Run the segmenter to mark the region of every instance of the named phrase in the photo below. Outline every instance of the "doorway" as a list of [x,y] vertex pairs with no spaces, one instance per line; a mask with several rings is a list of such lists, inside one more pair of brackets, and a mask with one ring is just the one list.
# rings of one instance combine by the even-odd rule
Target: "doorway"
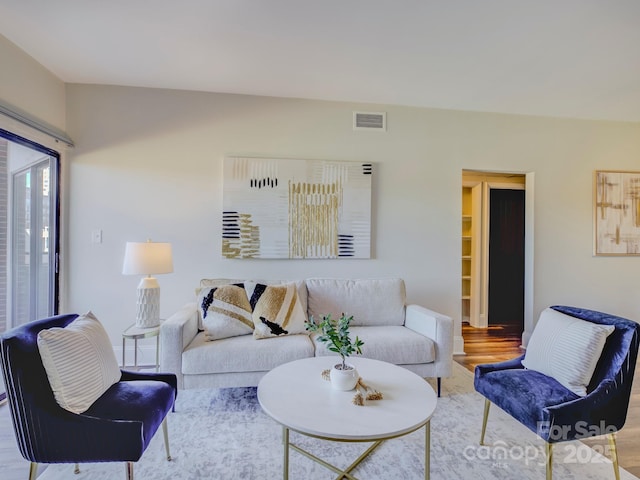
[[[525,235],[525,226],[529,225],[528,235],[532,235],[532,225],[527,223],[529,215],[533,216],[528,204],[527,179],[528,175],[533,185],[533,175],[464,170],[462,176],[462,331],[466,354],[473,350],[480,355],[482,350],[498,353],[501,348],[507,349],[510,355],[521,346],[528,319],[530,306],[525,306],[532,287],[531,270],[527,271],[527,258],[531,256],[532,239]],[[527,241],[531,243],[527,255]]]

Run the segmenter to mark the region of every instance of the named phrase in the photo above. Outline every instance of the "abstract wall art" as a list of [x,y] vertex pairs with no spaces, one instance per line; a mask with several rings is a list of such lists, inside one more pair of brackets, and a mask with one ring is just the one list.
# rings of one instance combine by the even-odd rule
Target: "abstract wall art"
[[640,172],[616,171],[596,170],[594,180],[594,255],[613,255],[636,256],[640,255]]
[[222,255],[228,258],[288,258],[292,259],[321,258],[370,258],[371,216],[371,182],[374,167],[370,163],[311,160],[242,157],[226,157],[224,161],[223,184]]

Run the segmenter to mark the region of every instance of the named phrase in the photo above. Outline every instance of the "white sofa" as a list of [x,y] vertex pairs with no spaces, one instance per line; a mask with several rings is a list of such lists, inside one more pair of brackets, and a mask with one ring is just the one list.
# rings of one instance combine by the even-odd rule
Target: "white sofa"
[[[436,377],[440,391],[440,378],[452,376],[453,326],[451,318],[417,305],[407,305],[404,281],[398,278],[370,279],[345,279],[311,278],[296,281],[298,297],[308,317],[319,319],[327,313],[338,319],[342,313],[355,316],[350,329],[352,337],[357,336],[364,341],[363,356],[393,363],[404,367],[423,377]],[[336,354],[328,351],[324,343],[315,342],[315,335],[304,334],[288,335],[256,340],[251,334],[209,341],[199,326],[200,309],[196,301],[185,305],[162,324],[160,331],[160,371],[177,374],[179,388],[211,388],[256,386],[263,375],[278,365],[301,358]],[[200,287],[215,286],[243,281],[224,279],[203,279]],[[263,282],[280,285],[285,281]]]

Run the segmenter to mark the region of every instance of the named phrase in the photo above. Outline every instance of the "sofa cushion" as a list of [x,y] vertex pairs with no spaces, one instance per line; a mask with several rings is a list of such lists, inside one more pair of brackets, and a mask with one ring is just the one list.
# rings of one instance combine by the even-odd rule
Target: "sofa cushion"
[[38,333],[37,342],[44,367],[57,403],[63,408],[74,413],[83,413],[105,392],[121,379],[121,372],[107,333],[102,325],[91,311],[78,317],[64,328],[56,327],[42,330]]
[[515,368],[485,373],[482,383],[476,378],[475,385],[477,391],[525,425],[532,431],[539,434],[546,441],[548,437],[548,428],[545,432],[545,426],[549,428],[546,407],[562,404],[580,398],[554,379],[537,371]]
[[189,374],[232,373],[262,371],[268,371],[284,363],[303,358],[314,357],[314,347],[308,335],[290,335],[282,337],[275,337],[257,341],[250,335],[234,337],[218,340],[212,343],[207,341],[202,331],[195,338],[187,347],[182,354],[182,374]]
[[548,307],[541,314],[527,346],[526,353],[522,363],[527,369],[535,370],[553,378],[579,396],[585,396],[592,376],[605,344],[607,336],[615,330],[615,326],[597,324],[561,313]]
[[243,283],[222,285],[218,287],[207,287],[202,289],[198,296],[198,304],[202,320],[202,325],[208,340],[214,340],[252,333],[254,328],[251,306]]
[[[400,365],[430,363],[435,361],[435,346],[433,340],[402,326],[369,326],[365,327],[350,327],[350,337],[353,341],[357,335],[364,343],[361,356]],[[328,350],[326,343],[317,341],[319,334],[315,333],[311,335],[316,347],[316,356],[338,355]]]
[[378,279],[331,279],[313,278],[306,281],[308,296],[308,314],[319,320],[323,315],[330,314],[334,318],[339,318],[343,313],[354,316],[351,326],[377,326],[392,325],[399,326],[404,324],[406,295],[404,281],[398,278]]
[[297,289],[295,283],[291,283],[280,285],[266,285],[262,283],[245,282],[245,287],[251,308],[254,327],[253,336],[258,339],[292,334],[306,333],[305,324],[307,317],[298,298]]

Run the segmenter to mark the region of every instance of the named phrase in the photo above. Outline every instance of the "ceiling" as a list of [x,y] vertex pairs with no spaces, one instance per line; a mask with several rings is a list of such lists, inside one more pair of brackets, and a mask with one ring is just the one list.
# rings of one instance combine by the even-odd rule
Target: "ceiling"
[[65,82],[135,86],[359,102],[478,111],[640,122],[640,0],[161,0],[0,0],[0,32]]

